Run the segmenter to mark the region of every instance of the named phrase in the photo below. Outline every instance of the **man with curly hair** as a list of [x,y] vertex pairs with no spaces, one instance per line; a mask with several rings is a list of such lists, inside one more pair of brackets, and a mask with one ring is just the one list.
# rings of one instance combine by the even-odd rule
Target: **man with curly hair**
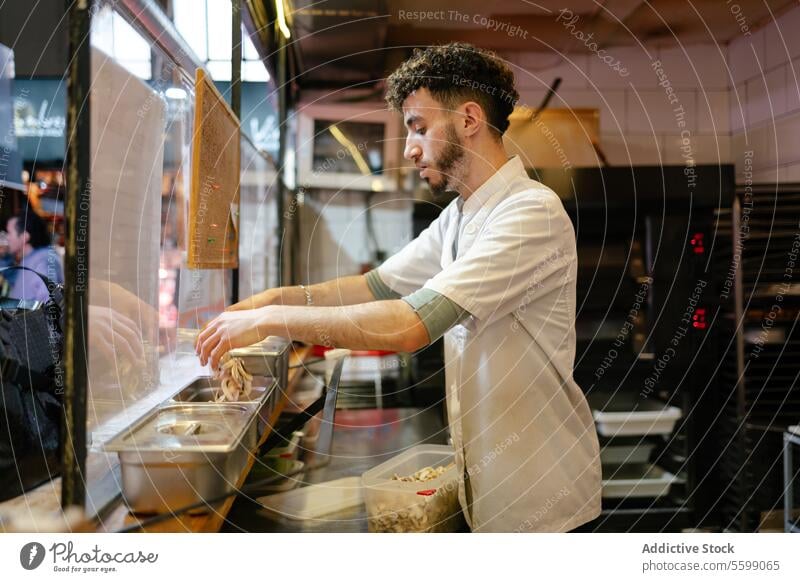
[[444,335],[448,419],[459,475],[459,501],[471,531],[570,531],[600,514],[601,478],[598,442],[588,404],[572,377],[575,348],[575,292],[577,268],[574,229],[556,193],[528,177],[519,157],[508,158],[502,139],[518,96],[512,71],[495,54],[458,43],[418,50],[388,78],[386,99],[390,106],[402,113],[407,132],[404,153],[434,193],[449,191],[459,194],[420,236],[367,275],[340,278],[325,283],[267,290],[239,303],[215,320],[199,335],[197,348],[202,362],[215,366],[230,348],[251,344],[272,333],[311,343],[329,343],[343,348],[417,351]]

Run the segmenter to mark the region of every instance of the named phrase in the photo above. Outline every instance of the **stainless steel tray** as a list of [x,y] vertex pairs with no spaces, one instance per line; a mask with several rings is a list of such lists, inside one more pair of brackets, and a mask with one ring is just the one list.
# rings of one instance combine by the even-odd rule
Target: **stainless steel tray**
[[[248,400],[241,400],[237,402],[256,402],[259,406],[258,415],[259,421],[257,433],[259,437],[267,427],[270,418],[280,399],[281,391],[277,381],[273,377],[253,376],[253,388]],[[213,403],[221,381],[212,377],[205,376],[196,379],[184,387],[170,399],[174,402],[201,403]]]
[[[175,402],[198,403],[213,403],[216,396],[219,393],[221,381],[212,377],[201,377],[194,380],[171,398]],[[248,398],[237,402],[263,402],[267,400],[272,396],[272,392],[276,390],[277,384],[274,378],[262,376],[254,376],[252,382],[252,389]]]
[[281,387],[286,388],[288,380],[288,365],[290,342],[286,339],[274,336],[270,336],[257,344],[229,351],[227,356],[241,358],[245,369],[254,376],[267,376],[275,378]]
[[175,452],[225,453],[234,450],[242,440],[246,440],[259,406],[256,402],[243,402],[241,403],[193,404],[174,403],[159,407],[138,422],[123,430],[105,445],[105,450],[115,452],[133,451],[140,453],[152,451],[159,452],[167,450]]
[[207,499],[211,499],[232,491],[252,451],[257,444],[257,416],[259,402],[222,404],[170,404],[157,409],[140,421],[120,433],[105,445],[105,450],[118,452],[122,475],[122,493],[130,509],[137,513],[155,513],[166,512]]

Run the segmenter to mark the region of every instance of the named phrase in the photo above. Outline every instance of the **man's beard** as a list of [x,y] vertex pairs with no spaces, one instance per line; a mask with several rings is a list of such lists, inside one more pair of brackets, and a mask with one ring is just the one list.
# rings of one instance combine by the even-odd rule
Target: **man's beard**
[[426,180],[431,191],[436,196],[441,195],[449,191],[457,189],[457,187],[451,187],[451,183],[455,177],[453,172],[456,167],[463,158],[465,154],[464,149],[452,123],[447,126],[445,133],[445,143],[443,148],[432,164],[434,170],[440,175],[441,181],[437,184],[432,184],[430,180]]

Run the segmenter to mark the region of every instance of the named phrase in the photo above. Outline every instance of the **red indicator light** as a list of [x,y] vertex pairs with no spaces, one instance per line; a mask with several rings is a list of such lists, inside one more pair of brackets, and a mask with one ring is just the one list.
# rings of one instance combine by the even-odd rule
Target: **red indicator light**
[[700,232],[694,234],[690,240],[690,243],[693,249],[694,254],[702,254],[705,252],[704,241],[704,234]]
[[707,328],[706,317],[706,308],[698,308],[695,313],[692,317],[692,324],[695,329],[700,329],[702,330]]

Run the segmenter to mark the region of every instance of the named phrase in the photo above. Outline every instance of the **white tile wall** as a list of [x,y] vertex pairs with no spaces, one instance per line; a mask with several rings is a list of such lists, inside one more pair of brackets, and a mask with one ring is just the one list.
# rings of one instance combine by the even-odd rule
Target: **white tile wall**
[[[691,148],[691,155],[695,164],[721,164],[730,162],[730,137],[726,135],[693,135],[689,137]],[[684,164],[688,162],[683,156],[684,152],[682,148],[684,139],[679,136],[664,136],[662,156],[665,164]]]
[[785,182],[800,183],[800,162],[796,163],[790,164],[779,169],[779,178],[781,182]]
[[518,88],[547,89],[555,77],[562,77],[561,88],[585,88],[589,86],[588,73],[588,55],[562,54],[537,53],[518,53],[510,56],[508,60],[513,67]]
[[589,55],[589,70],[590,86],[602,89],[629,89],[632,82],[639,88],[658,87],[658,79],[650,66],[653,60],[657,59],[657,50],[653,48],[646,49],[638,47],[610,47],[606,49],[606,54],[617,60],[629,71],[629,75],[624,77],[612,69],[595,55]]
[[711,91],[702,91],[697,93],[697,105],[696,109],[697,119],[697,133],[716,135],[723,135],[727,136],[730,132],[730,93],[726,90],[715,90]]
[[534,109],[538,107],[546,95],[547,93],[547,88],[540,87],[538,88],[533,88],[517,87],[520,97],[518,104],[518,106]]
[[559,90],[555,98],[551,101],[551,105],[556,107],[581,108],[596,108],[600,110],[600,123],[601,131],[618,132],[626,132],[626,92],[622,90],[615,90],[611,89],[599,91],[585,89],[581,90],[569,89]]
[[771,118],[770,103],[764,77],[757,76],[750,79],[746,82],[746,122],[748,127],[764,122]]
[[791,163],[800,161],[800,114],[795,114],[784,118],[774,127],[775,138],[773,142],[777,144],[775,147],[776,154],[775,159],[778,163],[783,164]]
[[800,59],[795,59],[785,64],[786,78],[786,106],[787,112],[792,112],[800,110]]
[[683,128],[679,127],[674,110],[682,105],[685,112],[685,128],[692,132],[696,132],[697,122],[696,91],[676,91],[677,102],[672,104],[664,90],[660,88],[654,90],[641,90],[633,89],[628,95],[628,100],[626,124],[629,133],[641,133],[672,134],[680,133]]
[[780,65],[780,66],[767,72],[764,77],[771,108],[771,112],[770,119],[784,115],[787,111],[787,96],[788,90],[786,80],[786,65]]
[[764,30],[762,29],[755,32],[749,37],[741,37],[732,42],[729,46],[728,51],[728,64],[731,71],[732,84],[738,84],[752,77],[759,75],[765,63]]
[[770,182],[795,178],[800,157],[800,96],[797,89],[800,76],[800,37],[797,33],[800,22],[800,7],[795,7],[754,34],[752,38],[740,37],[730,44],[728,53],[735,83],[730,95],[731,154],[737,165],[737,175],[742,176],[744,151],[750,149],[754,152],[753,164],[755,182]]
[[735,132],[744,128],[746,122],[747,86],[743,83],[732,87],[729,93],[730,111],[730,123],[731,131]]
[[800,37],[797,33],[800,28],[800,10],[794,9],[783,15],[764,28],[765,44],[765,68],[772,68],[781,64],[792,58],[800,56]]
[[722,45],[707,44],[665,48],[659,50],[658,57],[672,85],[677,89],[688,89],[723,90],[727,91],[730,85],[730,77],[726,60],[726,47]]

